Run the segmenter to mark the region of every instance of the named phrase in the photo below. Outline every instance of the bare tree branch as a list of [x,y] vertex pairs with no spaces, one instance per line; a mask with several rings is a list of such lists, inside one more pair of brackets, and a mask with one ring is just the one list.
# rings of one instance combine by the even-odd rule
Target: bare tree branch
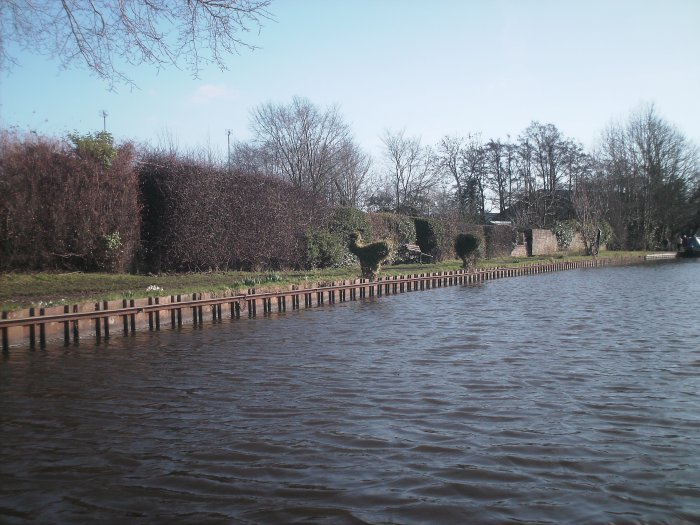
[[0,5],[0,69],[9,69],[18,62],[10,52],[7,44],[14,43],[19,47],[34,53],[60,59],[62,67],[68,68],[80,62],[112,88],[119,83],[134,84],[125,71],[125,66],[147,64],[160,68],[168,64],[178,68],[184,66],[195,77],[205,65],[213,63],[222,70],[227,69],[226,59],[229,55],[238,53],[240,49],[256,49],[244,36],[254,29],[260,30],[264,22],[273,19],[268,8],[273,0],[59,0],[1,0]]

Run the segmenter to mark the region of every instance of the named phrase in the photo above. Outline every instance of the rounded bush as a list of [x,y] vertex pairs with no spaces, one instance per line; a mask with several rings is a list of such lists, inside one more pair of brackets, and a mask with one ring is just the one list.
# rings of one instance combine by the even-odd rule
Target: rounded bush
[[472,265],[478,251],[480,243],[479,238],[471,234],[458,234],[455,240],[454,248],[459,258],[462,259],[464,268],[468,268]]

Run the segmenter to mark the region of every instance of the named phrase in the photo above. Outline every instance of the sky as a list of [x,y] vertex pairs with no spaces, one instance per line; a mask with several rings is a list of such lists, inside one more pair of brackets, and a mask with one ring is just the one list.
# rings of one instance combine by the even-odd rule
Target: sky
[[275,0],[269,8],[274,18],[247,39],[259,48],[228,57],[226,72],[209,66],[197,77],[172,67],[159,72],[149,65],[126,69],[138,87],[118,86],[115,92],[81,66],[62,71],[59,62],[12,49],[21,65],[0,73],[0,125],[51,136],[99,131],[103,125],[101,110],[107,110],[106,128],[120,141],[132,140],[157,145],[173,141],[182,151],[205,147],[225,156],[228,129],[232,140],[250,140],[250,111],[260,103],[289,103],[294,96],[302,96],[321,107],[337,105],[361,147],[376,158],[382,155],[381,136],[387,129],[421,137],[425,144],[435,144],[445,135],[480,133],[486,139],[516,137],[533,121],[555,124],[565,135],[593,148],[603,129],[614,121],[623,121],[643,104],[653,103],[659,115],[678,127],[691,141],[700,145],[700,0],[402,0]]

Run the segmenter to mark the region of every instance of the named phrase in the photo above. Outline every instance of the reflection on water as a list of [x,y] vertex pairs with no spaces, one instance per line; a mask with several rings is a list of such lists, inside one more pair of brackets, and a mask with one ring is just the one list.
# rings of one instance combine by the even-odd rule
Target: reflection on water
[[0,364],[0,523],[505,523],[698,523],[700,514],[700,334],[696,305],[700,290],[700,263],[688,261],[635,267],[582,270],[493,281],[481,286],[445,288],[291,313],[274,318],[228,322],[197,329],[114,338],[108,344],[14,352]]

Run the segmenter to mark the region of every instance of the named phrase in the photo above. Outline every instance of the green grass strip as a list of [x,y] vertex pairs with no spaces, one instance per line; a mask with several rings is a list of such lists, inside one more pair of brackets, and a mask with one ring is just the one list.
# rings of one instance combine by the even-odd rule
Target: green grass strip
[[[73,272],[69,273],[10,273],[0,274],[0,310],[9,311],[31,307],[45,307],[57,305],[154,296],[182,295],[203,292],[226,295],[236,292],[245,293],[250,287],[260,291],[269,291],[287,288],[291,285],[313,284],[324,285],[336,281],[358,278],[360,274],[359,267],[308,271],[258,272],[217,272],[145,275]],[[381,276],[404,275],[448,271],[461,268],[461,261],[455,259],[433,264],[408,264],[382,267]],[[556,256],[480,260],[476,268],[510,267],[547,262],[577,261],[589,258],[584,256]],[[619,257],[642,256],[647,252],[602,252],[599,257]]]

